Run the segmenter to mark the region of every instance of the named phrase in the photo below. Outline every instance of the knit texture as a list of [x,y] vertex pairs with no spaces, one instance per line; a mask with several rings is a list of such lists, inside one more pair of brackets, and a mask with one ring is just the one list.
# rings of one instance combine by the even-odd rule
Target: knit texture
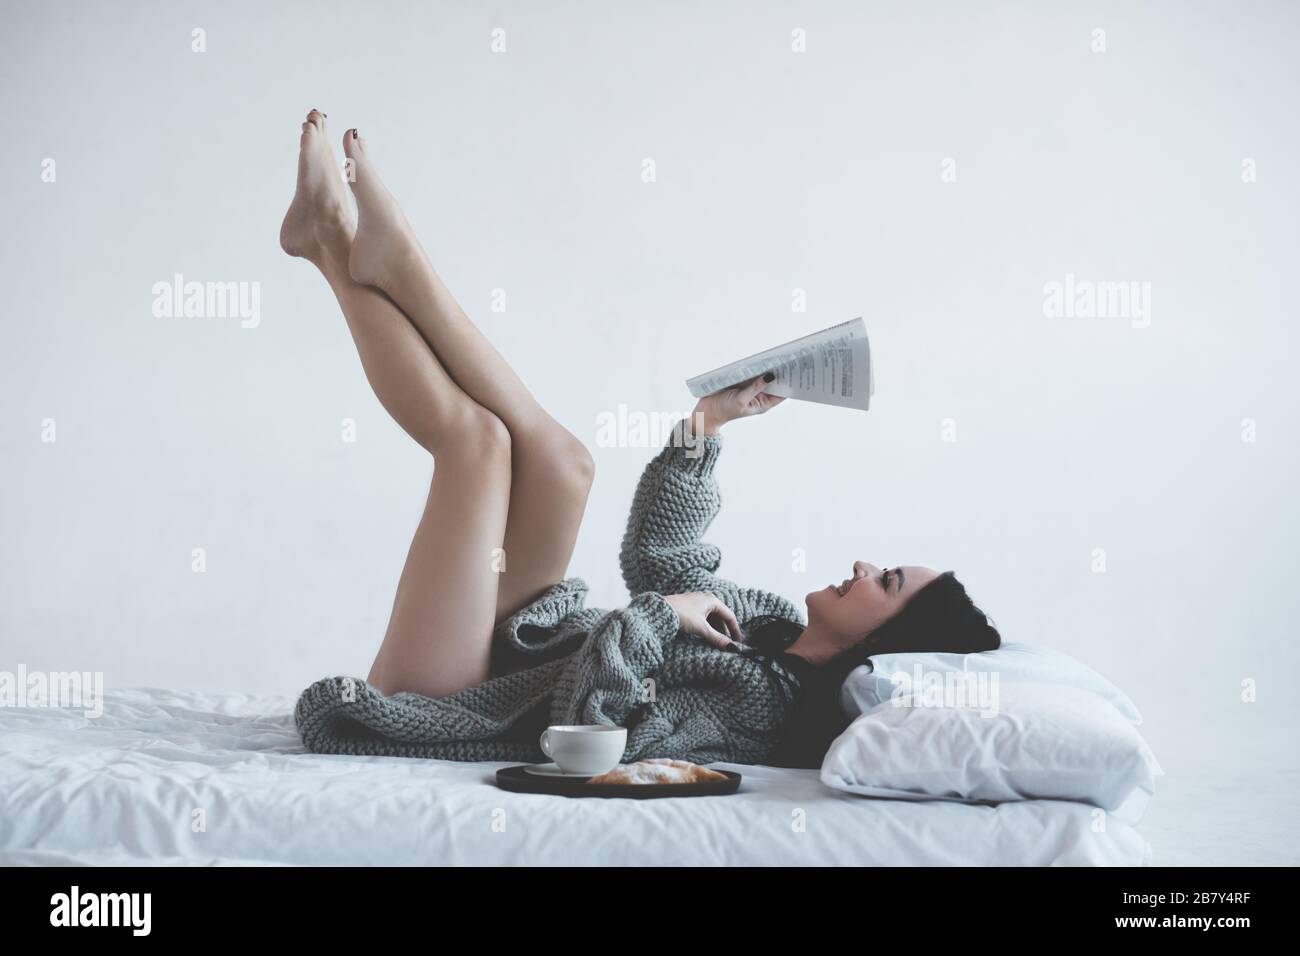
[[676,424],[666,446],[648,465],[637,486],[620,554],[621,571],[632,598],[626,608],[608,611],[584,607],[588,585],[576,576],[559,582],[499,626],[493,634],[493,676],[480,684],[439,699],[411,693],[382,694],[358,677],[332,677],[315,682],[302,693],[295,709],[295,722],[306,747],[313,752],[438,758],[467,761],[544,760],[538,736],[550,724],[609,724],[629,729],[623,762],[659,757],[709,762],[763,763],[775,753],[782,727],[793,708],[805,667],[714,648],[699,638],[679,633],[677,615],[662,595],[696,591],[711,591],[732,609],[745,632],[748,622],[766,614],[804,623],[800,610],[782,596],[718,578],[721,551],[700,539],[722,505],[713,471],[723,443],[720,437],[691,435],[686,419]]

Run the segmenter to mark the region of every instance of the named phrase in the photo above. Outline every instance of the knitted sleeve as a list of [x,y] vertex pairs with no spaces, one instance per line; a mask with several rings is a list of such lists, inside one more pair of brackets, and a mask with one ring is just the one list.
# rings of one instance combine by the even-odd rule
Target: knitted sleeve
[[660,593],[646,592],[635,597],[626,608],[608,612],[596,624],[582,647],[569,657],[556,682],[551,708],[552,724],[610,724],[625,726],[631,712],[652,697],[652,686],[648,680],[663,664],[667,647],[677,636],[679,623],[676,613]]
[[691,433],[688,418],[676,423],[664,449],[648,464],[636,489],[620,553],[620,565],[628,591],[634,595],[649,591],[667,594],[712,590],[716,583],[714,575],[722,560],[719,548],[699,540],[720,509],[721,498],[713,471],[722,446],[721,436],[698,436]]

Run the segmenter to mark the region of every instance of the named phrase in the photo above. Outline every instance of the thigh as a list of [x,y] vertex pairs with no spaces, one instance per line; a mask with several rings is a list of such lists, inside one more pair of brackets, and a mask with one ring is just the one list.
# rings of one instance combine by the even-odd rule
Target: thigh
[[509,437],[491,439],[491,446],[437,459],[428,498],[399,581],[387,632],[368,681],[386,694],[408,691],[439,698],[488,679],[498,591],[497,559],[503,544],[510,494]]
[[595,471],[590,454],[579,440],[556,424],[550,435],[512,433],[512,484],[496,612],[498,622],[511,615],[565,576],[577,539]]

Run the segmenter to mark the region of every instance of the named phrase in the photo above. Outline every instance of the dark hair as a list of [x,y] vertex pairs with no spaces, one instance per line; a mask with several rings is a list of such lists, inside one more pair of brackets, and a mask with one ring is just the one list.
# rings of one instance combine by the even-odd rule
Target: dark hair
[[804,630],[800,624],[783,618],[766,616],[746,622],[747,642],[761,656],[781,661],[801,679],[794,710],[783,731],[777,765],[818,767],[830,743],[850,722],[840,707],[840,688],[850,671],[869,662],[871,656],[903,652],[975,653],[999,648],[1001,636],[950,570],[919,589],[899,612],[873,631],[861,642],[820,667],[814,667],[786,652]]

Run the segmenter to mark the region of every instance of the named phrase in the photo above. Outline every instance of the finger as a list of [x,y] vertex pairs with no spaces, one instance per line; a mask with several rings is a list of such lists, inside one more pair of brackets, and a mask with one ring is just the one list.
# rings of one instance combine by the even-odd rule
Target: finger
[[731,636],[732,641],[740,642],[744,639],[737,619],[732,611],[724,604],[720,604],[718,608],[718,612]]
[[738,397],[743,403],[747,405],[755,399],[764,390],[771,379],[769,376],[775,377],[770,372],[759,376],[752,380],[741,389]]
[[756,397],[749,411],[750,414],[757,415],[765,413],[786,399],[784,396],[775,396],[763,393]]
[[731,642],[730,638],[713,627],[706,622],[695,631],[696,636],[700,637],[708,644],[713,647],[721,649],[725,649]]
[[719,599],[716,599],[710,603],[706,620],[710,627],[718,628],[714,618],[721,622],[726,629],[731,635],[733,640],[738,642],[743,640],[738,622],[734,614],[728,606]]

